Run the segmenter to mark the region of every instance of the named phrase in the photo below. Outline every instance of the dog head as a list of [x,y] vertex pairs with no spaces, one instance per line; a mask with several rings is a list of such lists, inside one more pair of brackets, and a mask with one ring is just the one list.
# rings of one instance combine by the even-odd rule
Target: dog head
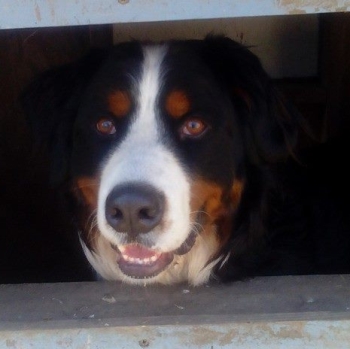
[[94,53],[73,64],[47,72],[29,87],[23,98],[23,103],[38,139],[47,143],[51,152],[53,179],[68,183],[76,200],[82,246],[90,263],[103,278],[137,284],[158,282],[167,284],[184,281],[197,285],[207,281],[215,268],[225,262],[224,248],[234,233],[235,218],[247,185],[247,169],[252,166],[260,166],[278,161],[286,157],[295,144],[296,136],[295,122],[286,104],[273,88],[257,57],[244,47],[231,40],[221,37],[210,37],[201,41],[173,41],[160,44],[131,42],[117,45],[108,52]]

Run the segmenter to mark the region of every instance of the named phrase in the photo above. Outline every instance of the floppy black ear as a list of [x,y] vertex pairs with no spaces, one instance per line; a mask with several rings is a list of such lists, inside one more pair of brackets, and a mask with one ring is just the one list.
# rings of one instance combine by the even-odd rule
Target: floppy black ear
[[77,62],[48,70],[34,79],[26,88],[22,94],[21,99],[22,107],[25,113],[35,141],[39,146],[43,145],[47,146],[50,155],[51,165],[51,178],[54,183],[62,182],[67,176],[71,144],[72,130],[79,106],[81,96],[85,89],[88,82],[99,66],[106,54],[103,50],[92,51]]
[[229,38],[221,37],[207,37],[206,42],[206,51],[205,55],[208,63],[220,80],[224,83],[236,110],[244,132],[245,145],[250,159],[253,163],[268,162],[274,162],[286,157],[292,153],[297,141],[298,127],[301,122],[301,117],[292,105],[286,101],[273,85],[269,77],[263,68],[258,58],[245,47]]

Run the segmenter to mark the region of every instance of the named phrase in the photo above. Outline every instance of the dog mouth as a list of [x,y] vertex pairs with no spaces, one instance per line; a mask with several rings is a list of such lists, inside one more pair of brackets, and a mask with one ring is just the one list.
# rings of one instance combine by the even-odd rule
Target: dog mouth
[[112,244],[112,248],[118,252],[119,257],[117,263],[122,273],[134,279],[146,279],[155,277],[163,271],[167,269],[174,259],[175,255],[183,255],[190,251],[194,244],[195,243],[197,234],[192,231],[188,237],[180,247],[173,251],[167,252],[160,252],[138,243],[132,243],[118,247]]

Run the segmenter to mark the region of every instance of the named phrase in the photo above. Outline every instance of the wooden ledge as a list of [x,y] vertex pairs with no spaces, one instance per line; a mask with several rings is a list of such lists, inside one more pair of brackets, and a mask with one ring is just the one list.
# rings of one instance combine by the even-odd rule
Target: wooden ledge
[[333,275],[331,276],[297,276],[256,278],[251,280],[224,285],[213,285],[194,288],[183,285],[168,287],[163,286],[131,287],[123,284],[111,282],[51,284],[0,285],[0,348],[139,348],[143,347],[156,348],[248,348],[271,349],[279,347],[288,348],[348,348],[350,341],[350,275]]

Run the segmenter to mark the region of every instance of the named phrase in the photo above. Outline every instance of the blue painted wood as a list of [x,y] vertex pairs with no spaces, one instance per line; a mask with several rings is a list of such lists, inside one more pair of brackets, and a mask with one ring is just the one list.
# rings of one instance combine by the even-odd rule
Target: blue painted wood
[[350,0],[331,0],[327,1],[313,0],[306,1],[274,0],[158,0],[64,0],[0,0],[0,29],[13,28],[57,26],[134,22],[178,20],[238,17],[312,13],[337,12],[350,11]]

